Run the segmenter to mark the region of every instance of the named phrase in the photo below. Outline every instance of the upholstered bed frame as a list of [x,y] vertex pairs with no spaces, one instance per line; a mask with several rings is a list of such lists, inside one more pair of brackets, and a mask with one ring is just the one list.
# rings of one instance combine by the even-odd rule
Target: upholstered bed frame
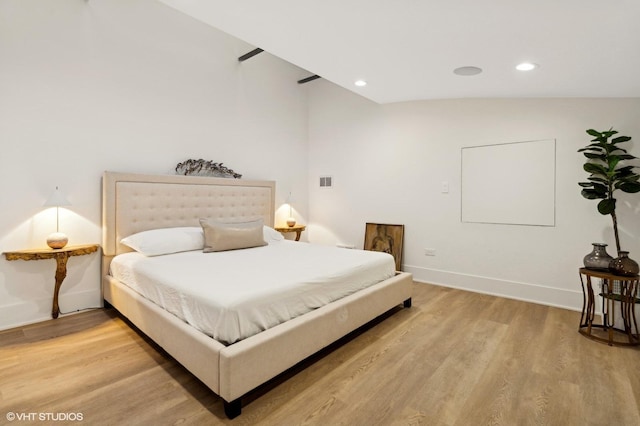
[[226,346],[197,330],[120,283],[108,274],[111,259],[116,255],[131,250],[119,242],[124,236],[150,229],[184,226],[198,226],[201,216],[223,220],[264,218],[265,224],[274,225],[275,182],[170,175],[146,175],[105,172],[103,178],[103,299],[114,307],[138,328],[157,343],[224,400],[225,412],[230,419],[241,413],[241,397],[245,394],[352,331],[400,304],[411,306],[412,278],[409,273],[398,273],[394,277],[234,344]]

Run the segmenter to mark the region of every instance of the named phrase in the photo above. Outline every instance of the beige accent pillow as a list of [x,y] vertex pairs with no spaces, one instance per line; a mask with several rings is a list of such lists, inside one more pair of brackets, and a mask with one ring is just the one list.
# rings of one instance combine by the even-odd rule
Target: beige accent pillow
[[215,252],[264,246],[267,245],[263,236],[263,219],[245,222],[225,223],[201,218],[200,223],[203,229],[204,235],[204,246],[203,253]]

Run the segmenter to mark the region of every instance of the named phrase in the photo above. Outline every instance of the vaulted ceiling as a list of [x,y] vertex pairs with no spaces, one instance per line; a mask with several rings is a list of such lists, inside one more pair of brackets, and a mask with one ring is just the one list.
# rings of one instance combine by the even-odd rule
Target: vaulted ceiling
[[[321,0],[159,0],[166,4],[315,74],[379,103],[446,98],[530,97],[640,97],[640,0]],[[457,75],[453,69],[472,66],[483,70],[477,75]],[[519,71],[514,67],[523,62],[537,64],[532,71]],[[366,87],[354,86],[356,80],[367,81]]]

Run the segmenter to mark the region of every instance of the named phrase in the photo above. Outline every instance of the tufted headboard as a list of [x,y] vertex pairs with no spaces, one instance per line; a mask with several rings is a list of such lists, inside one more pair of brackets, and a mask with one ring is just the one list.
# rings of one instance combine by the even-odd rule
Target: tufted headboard
[[213,218],[221,221],[263,218],[265,225],[274,226],[275,181],[255,181],[235,179],[185,176],[179,175],[147,175],[111,172],[105,172],[103,176],[103,237],[104,269],[108,271],[110,260],[113,256],[131,250],[120,243],[121,239],[132,234],[151,229],[185,226],[199,226],[199,218]]

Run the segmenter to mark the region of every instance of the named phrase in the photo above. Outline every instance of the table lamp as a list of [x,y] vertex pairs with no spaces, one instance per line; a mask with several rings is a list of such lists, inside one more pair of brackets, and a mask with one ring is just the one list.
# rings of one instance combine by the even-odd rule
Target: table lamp
[[293,199],[291,191],[287,199],[287,203],[289,207],[289,216],[286,222],[289,227],[291,227],[295,226],[296,222],[296,221],[292,214],[292,208],[291,203]]
[[66,246],[69,238],[63,233],[59,232],[59,207],[72,205],[59,190],[58,186],[44,204],[45,207],[56,207],[56,231],[47,237],[47,245],[54,249],[60,249]]

